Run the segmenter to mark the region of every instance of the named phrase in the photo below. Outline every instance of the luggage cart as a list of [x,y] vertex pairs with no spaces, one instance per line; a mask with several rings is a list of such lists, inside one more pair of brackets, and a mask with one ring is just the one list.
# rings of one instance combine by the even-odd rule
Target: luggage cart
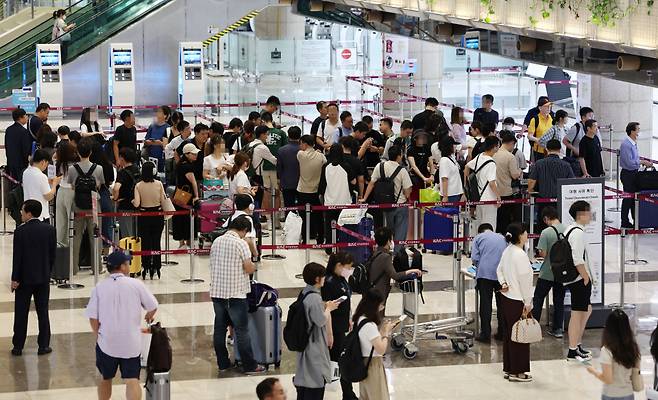
[[403,320],[399,333],[392,334],[391,346],[395,350],[402,351],[404,357],[410,360],[416,357],[419,350],[417,342],[422,339],[450,340],[454,353],[465,354],[473,344],[474,335],[472,331],[463,329],[473,321],[464,316],[425,322],[419,322],[419,301],[420,295],[418,278],[398,283],[403,295],[403,315],[407,315],[411,322],[405,325]]

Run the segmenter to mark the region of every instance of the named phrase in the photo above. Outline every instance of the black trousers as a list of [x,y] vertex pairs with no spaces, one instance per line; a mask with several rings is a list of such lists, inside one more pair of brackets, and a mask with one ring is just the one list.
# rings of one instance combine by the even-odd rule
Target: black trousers
[[[506,232],[508,226],[513,222],[517,221],[521,221],[522,208],[522,204],[503,204],[498,208],[497,213],[496,231],[504,235]],[[519,195],[511,195],[509,196],[501,196],[501,200],[508,200],[515,199],[519,198]]]
[[34,297],[35,308],[37,313],[39,329],[38,340],[37,338],[39,348],[49,347],[51,334],[48,310],[50,286],[48,282],[44,284],[36,285],[20,284],[15,293],[14,325],[13,329],[14,333],[12,341],[13,347],[17,349],[23,349],[26,339],[27,334],[28,316],[32,297]]
[[[164,228],[164,218],[161,216],[141,217],[138,217],[138,234],[142,241],[141,246],[143,251],[157,251],[161,250],[161,242],[162,232]],[[152,256],[142,256],[142,268],[146,271],[156,271],[161,269],[161,255],[154,255]]]
[[564,306],[565,290],[564,285],[560,283],[539,278],[537,281],[533,297],[533,308],[532,310],[533,318],[540,322],[545,298],[552,289],[553,291],[553,299],[554,307],[553,320],[551,324],[552,331],[563,329],[564,321]]
[[[324,236],[323,213],[320,211],[312,211],[310,217],[311,224],[310,229],[310,239],[316,238],[318,244],[324,243]],[[303,205],[309,204],[312,206],[316,206],[320,205],[320,201],[318,193],[309,193],[297,192],[297,200],[298,204]],[[303,220],[302,229],[302,234],[303,242],[305,242],[306,222],[305,212],[302,212],[301,215]]]
[[477,285],[476,289],[479,293],[479,307],[480,329],[481,331],[480,336],[484,338],[490,338],[491,336],[492,299],[495,295],[495,299],[497,308],[497,335],[502,334],[504,324],[503,313],[501,309],[500,296],[501,296],[499,292],[496,291],[500,289],[500,282],[482,278],[478,278],[477,281]]
[[297,396],[297,400],[324,400],[324,395],[325,389],[324,387],[320,388],[310,388],[300,387],[296,386]]
[[503,345],[503,371],[512,375],[516,375],[524,373],[530,372],[530,357],[529,344],[518,343],[511,340],[513,324],[519,320],[522,314],[524,305],[521,301],[510,299],[501,294],[501,300],[502,310],[498,312],[504,316],[505,326]]
[[[620,176],[623,187],[624,192],[633,193],[637,193],[637,171],[622,169]],[[623,225],[630,225],[628,216],[630,211],[631,216],[634,222],[635,218],[634,209],[634,199],[630,198],[622,198],[621,213],[621,221]]]
[[[330,357],[331,361],[338,362],[341,353],[344,347],[344,343],[346,335],[346,332],[338,330],[334,327],[333,334],[334,340],[332,348],[330,350]],[[357,400],[358,398],[354,392],[351,382],[344,380],[341,378],[340,382],[342,393],[342,400]]]
[[282,189],[282,193],[284,205],[286,207],[293,207],[297,205],[297,193],[296,189]]

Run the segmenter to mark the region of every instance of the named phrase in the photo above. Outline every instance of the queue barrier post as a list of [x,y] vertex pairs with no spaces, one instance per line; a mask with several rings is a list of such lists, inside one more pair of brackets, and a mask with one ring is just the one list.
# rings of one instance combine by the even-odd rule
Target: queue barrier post
[[[305,242],[307,245],[310,244],[310,234],[311,206],[308,202],[305,205]],[[306,264],[310,263],[310,249],[306,247],[305,252],[305,258]]]
[[[530,223],[529,225],[530,235],[534,235],[535,215],[535,198],[531,195],[529,198],[529,211]],[[528,256],[532,258],[534,257],[534,239],[528,240]]]
[[[620,157],[619,150],[615,152],[616,158],[616,187],[617,195],[620,191]],[[608,211],[617,212],[621,212],[620,204],[620,200],[617,196],[616,203],[616,207],[612,207],[607,209]],[[609,152],[611,158],[610,173],[612,177],[612,156],[613,152]],[[611,131],[612,133],[612,128]]]
[[522,109],[521,100],[521,88],[522,72],[522,68],[519,67],[517,73],[517,109]]
[[619,279],[620,289],[620,298],[619,303],[610,305],[614,308],[629,309],[635,309],[635,305],[625,303],[625,247],[626,229],[622,227],[620,237],[620,249],[619,253],[620,275]]
[[[419,218],[420,210],[418,207],[418,203],[416,200],[414,203],[414,210],[413,221],[414,223],[413,228],[413,232],[414,240],[418,240],[419,236]],[[417,245],[418,248],[422,247],[420,246],[422,245]]]
[[270,254],[263,255],[262,258],[268,260],[281,260],[286,259],[286,256],[281,255],[275,253],[274,247],[276,246],[276,222],[277,216],[275,208],[274,209],[276,198],[276,188],[272,187],[271,190],[271,204],[272,208],[271,215],[271,243],[273,247]]
[[96,219],[95,223],[94,232],[94,237],[93,244],[91,262],[92,260],[92,271],[94,278],[94,287],[98,284],[99,273],[100,269],[100,265],[101,251],[102,245],[100,239],[100,232],[101,228],[100,219]]
[[[460,283],[460,269],[458,265],[458,259],[459,245],[457,241],[453,241],[452,244],[453,249],[452,278],[452,286],[445,289],[445,291],[459,291]],[[454,214],[456,215],[452,215],[452,237],[455,238],[459,237],[459,218],[458,214]],[[460,297],[458,294],[458,313],[461,306],[459,306]]]
[[165,252],[164,259],[161,264],[164,265],[176,265],[180,264],[177,261],[169,260],[169,256],[168,252],[170,249],[170,236],[169,232],[170,230],[171,218],[165,218]]
[[[195,264],[194,253],[190,251],[189,255],[190,269],[190,277],[186,279],[181,280],[181,283],[186,283],[190,284],[203,283],[204,280],[195,277]],[[190,233],[189,248],[190,250],[196,248],[195,237],[195,224],[194,209],[192,206],[189,211],[190,223]]]
[[113,248],[114,246],[114,245],[119,243],[120,237],[120,226],[118,220],[118,218],[114,224],[112,232],[112,238]]
[[[638,257],[639,239],[639,235],[633,235],[633,258],[629,260],[622,261],[622,264],[635,265],[644,265],[648,264],[648,260],[640,259]],[[634,193],[634,230],[640,230],[639,224],[640,216],[639,202],[640,203],[639,193]]]
[[85,285],[74,283],[74,255],[72,249],[73,245],[74,229],[74,212],[69,213],[68,226],[69,250],[69,278],[67,283],[58,284],[58,288],[72,290],[82,289]]
[[466,82],[467,86],[466,93],[466,105],[467,109],[472,107],[471,98],[471,58],[469,54],[467,57],[467,64],[466,68],[467,78]]
[[337,253],[338,252],[338,248],[335,246],[337,242],[337,235],[336,224],[337,224],[336,220],[332,220],[331,222],[332,236],[332,244],[334,244],[333,253]]
[[0,207],[2,208],[3,224],[3,228],[1,233],[0,231],[0,235],[10,235],[14,232],[7,231],[7,212],[5,202],[6,194],[6,190],[5,171],[4,166],[0,171],[0,193],[1,197],[0,200]]

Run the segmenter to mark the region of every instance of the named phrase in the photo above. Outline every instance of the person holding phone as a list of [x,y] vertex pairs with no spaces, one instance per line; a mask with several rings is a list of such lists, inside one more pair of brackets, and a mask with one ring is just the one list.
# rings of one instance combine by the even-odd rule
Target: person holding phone
[[[334,341],[329,350],[331,361],[337,362],[343,349],[344,341],[347,334],[351,329],[352,325],[350,318],[351,310],[351,291],[348,281],[353,272],[353,258],[351,254],[343,251],[330,255],[326,271],[325,283],[321,290],[322,300],[329,301],[335,300],[340,301],[338,308],[331,313],[333,337]],[[340,382],[343,395],[342,400],[355,400],[359,398],[354,393],[350,382],[341,379]]]
[[394,327],[394,323],[390,321],[384,322],[382,316],[385,306],[384,297],[380,291],[374,288],[367,291],[363,296],[355,311],[353,318],[353,323],[358,332],[364,362],[368,364],[368,373],[366,379],[359,382],[360,400],[385,400],[390,398],[383,361],[383,357],[389,345],[391,333]]
[[530,261],[524,249],[528,239],[527,229],[519,223],[513,223],[508,226],[505,236],[506,241],[510,244],[503,253],[497,269],[497,275],[501,288],[501,303],[504,322],[503,359],[503,367],[504,377],[511,382],[529,382],[533,379],[528,373],[530,369],[530,353],[529,344],[516,343],[512,339],[512,327],[519,319],[530,316],[533,304],[533,274]]

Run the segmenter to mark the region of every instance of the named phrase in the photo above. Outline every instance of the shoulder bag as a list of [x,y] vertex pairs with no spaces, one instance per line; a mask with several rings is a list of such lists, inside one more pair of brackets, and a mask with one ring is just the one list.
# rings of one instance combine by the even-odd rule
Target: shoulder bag
[[187,207],[193,196],[191,192],[189,191],[190,189],[189,185],[185,185],[180,188],[176,188],[172,201],[176,205],[183,208]]

